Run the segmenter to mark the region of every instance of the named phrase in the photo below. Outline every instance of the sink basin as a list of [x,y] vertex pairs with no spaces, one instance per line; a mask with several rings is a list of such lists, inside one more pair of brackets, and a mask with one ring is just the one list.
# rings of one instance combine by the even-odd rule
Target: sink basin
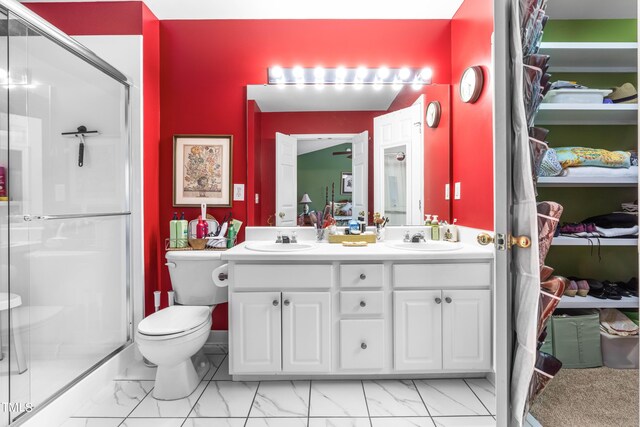
[[246,249],[254,251],[265,252],[292,252],[308,250],[314,248],[314,244],[304,243],[291,243],[287,244],[268,242],[255,242],[246,244]]
[[415,243],[411,242],[388,242],[387,245],[394,248],[398,249],[416,251],[452,251],[461,249],[463,247],[461,243],[457,243],[437,241],[428,241],[424,242]]

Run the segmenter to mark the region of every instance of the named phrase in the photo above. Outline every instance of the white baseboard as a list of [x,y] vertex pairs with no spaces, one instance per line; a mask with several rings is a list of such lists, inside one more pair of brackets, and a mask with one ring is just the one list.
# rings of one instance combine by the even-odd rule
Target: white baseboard
[[100,390],[109,384],[119,374],[134,361],[136,350],[136,345],[132,343],[125,348],[99,367],[41,409],[31,414],[17,420],[15,424],[17,426],[35,427],[61,425],[66,420],[77,412],[89,396],[93,396]]

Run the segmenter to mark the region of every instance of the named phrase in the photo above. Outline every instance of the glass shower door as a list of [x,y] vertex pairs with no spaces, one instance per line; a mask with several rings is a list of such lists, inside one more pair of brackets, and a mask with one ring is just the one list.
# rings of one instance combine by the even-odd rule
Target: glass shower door
[[[8,425],[10,417],[8,405],[10,401],[9,376],[11,371],[10,367],[9,320],[9,303],[10,299],[9,266],[9,213],[12,207],[6,195],[7,187],[7,174],[9,156],[8,133],[8,88],[4,85],[0,85],[0,213],[0,427]],[[0,81],[6,80],[8,65],[8,38],[6,32],[0,35]],[[0,28],[7,28],[8,19],[5,11],[0,10]]]
[[21,305],[12,310],[15,323],[12,343],[20,343],[23,350],[10,361],[10,401],[24,403],[10,414],[14,420],[28,412],[27,404],[38,408],[130,340],[131,320],[129,287],[130,267],[129,240],[129,179],[128,88],[66,49],[44,36],[10,13],[8,50],[9,60],[8,75],[4,85],[8,90],[8,109],[2,118],[8,122],[8,155],[9,195],[12,208],[9,217],[9,292],[20,297]]

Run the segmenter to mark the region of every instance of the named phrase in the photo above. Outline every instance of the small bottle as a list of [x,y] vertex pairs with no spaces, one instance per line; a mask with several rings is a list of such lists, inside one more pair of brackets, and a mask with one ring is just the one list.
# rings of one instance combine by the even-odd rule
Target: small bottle
[[424,225],[428,225],[427,226],[431,225],[431,215],[429,214],[425,214],[425,220]]
[[438,241],[440,240],[440,226],[438,222],[438,215],[434,215],[433,219],[431,222],[431,240]]
[[235,228],[234,228],[232,220],[230,220],[228,224],[227,233],[227,248],[232,248],[234,245],[236,234]]
[[178,246],[177,226],[178,222],[177,212],[174,212],[172,220],[170,222],[170,228],[169,247],[172,248],[177,248]]
[[196,229],[196,237],[199,239],[203,239],[207,236],[208,232],[208,225],[206,221],[202,219],[202,215],[198,216],[198,223]]
[[182,212],[180,219],[177,223],[176,233],[177,239],[177,248],[186,248],[188,245],[188,222],[185,218],[184,212]]

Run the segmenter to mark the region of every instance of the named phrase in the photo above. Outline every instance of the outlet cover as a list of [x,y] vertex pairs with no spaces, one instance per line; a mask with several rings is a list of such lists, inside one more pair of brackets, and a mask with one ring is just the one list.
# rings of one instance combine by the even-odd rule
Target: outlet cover
[[234,184],[233,189],[234,189],[233,194],[233,200],[236,201],[244,201],[245,195],[244,197],[245,189],[245,185],[243,184]]
[[456,200],[460,200],[461,198],[461,184],[460,182],[456,182],[454,185],[454,199]]
[[448,183],[446,184],[445,185],[445,200],[450,200],[450,184]]

